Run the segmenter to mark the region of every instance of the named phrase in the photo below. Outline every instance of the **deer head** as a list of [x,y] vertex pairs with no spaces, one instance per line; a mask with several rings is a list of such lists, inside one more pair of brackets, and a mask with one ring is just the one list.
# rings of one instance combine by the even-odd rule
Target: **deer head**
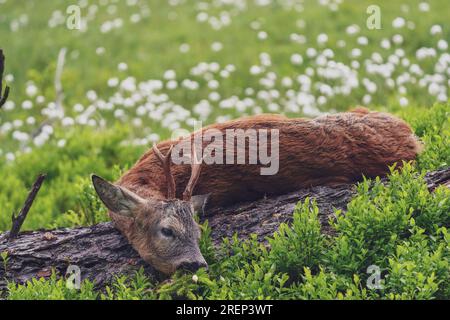
[[175,188],[175,182],[171,172],[171,147],[165,157],[154,144],[153,151],[160,162],[165,174],[167,185],[167,198],[163,200],[151,199],[145,199],[121,186],[114,185],[97,176],[93,175],[92,180],[96,191],[102,201],[110,211],[118,215],[131,218],[133,222],[130,229],[124,232],[130,242],[144,260],[160,271],[169,275],[180,269],[195,271],[202,267],[208,266],[200,251],[199,247],[200,229],[194,219],[195,208],[192,193],[200,174],[201,164],[196,157],[195,147],[193,148],[191,166],[192,170],[190,179],[183,194],[183,200],[176,199]]

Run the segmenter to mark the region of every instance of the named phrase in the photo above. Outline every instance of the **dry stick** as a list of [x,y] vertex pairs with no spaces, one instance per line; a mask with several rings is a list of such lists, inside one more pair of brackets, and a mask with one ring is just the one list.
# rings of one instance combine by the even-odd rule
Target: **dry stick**
[[1,48],[0,50],[0,109],[4,105],[9,95],[10,88],[7,85],[6,87],[3,95],[2,96],[3,80],[4,67],[5,61],[5,57]]
[[46,174],[40,174],[34,183],[30,191],[22,209],[17,217],[13,213],[12,218],[12,227],[8,237],[9,237],[9,240],[16,238],[27,215],[46,177]]

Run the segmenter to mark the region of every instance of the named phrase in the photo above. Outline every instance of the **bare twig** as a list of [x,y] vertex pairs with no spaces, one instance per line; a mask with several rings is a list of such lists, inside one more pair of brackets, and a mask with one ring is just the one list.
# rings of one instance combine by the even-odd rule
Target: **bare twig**
[[37,178],[32,187],[28,195],[23,207],[19,213],[17,217],[13,214],[12,217],[12,226],[11,230],[9,234],[9,240],[16,238],[20,231],[22,225],[41,187],[46,177],[44,174],[40,174]]
[[1,48],[0,50],[0,108],[4,105],[9,95],[10,88],[7,85],[3,94],[2,96],[3,81],[3,77],[5,61],[5,57]]

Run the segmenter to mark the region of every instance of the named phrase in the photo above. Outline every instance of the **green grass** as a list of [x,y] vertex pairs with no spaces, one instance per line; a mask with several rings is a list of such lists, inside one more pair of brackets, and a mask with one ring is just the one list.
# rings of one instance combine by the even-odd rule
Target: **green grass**
[[[366,181],[358,186],[358,194],[334,223],[338,235],[332,239],[321,235],[314,199],[298,204],[292,225],[283,225],[269,241],[271,250],[260,246],[254,239],[243,243],[234,239],[226,240],[219,251],[212,249],[208,226],[203,227],[202,250],[211,267],[209,272],[199,271],[197,283],[192,280],[192,275],[177,275],[169,283],[153,283],[141,273],[130,279],[120,277],[104,292],[95,292],[89,282],[85,282],[80,292],[65,288],[65,282],[54,277],[46,281],[37,280],[22,286],[9,285],[8,296],[12,299],[158,299],[182,297],[197,299],[229,298],[242,299],[272,298],[295,299],[421,299],[450,298],[449,280],[449,192],[442,187],[432,193],[427,191],[421,176],[424,172],[450,166],[450,103],[429,92],[429,83],[419,85],[428,75],[439,74],[448,98],[448,63],[442,71],[437,61],[447,61],[448,49],[438,49],[439,40],[450,42],[450,31],[445,13],[450,9],[448,0],[429,0],[429,12],[419,12],[419,1],[376,1],[381,8],[382,30],[366,29],[366,9],[373,1],[344,0],[335,12],[313,0],[300,1],[303,12],[286,5],[289,1],[278,0],[265,7],[248,0],[245,9],[234,5],[212,6],[202,9],[195,0],[175,1],[176,6],[162,0],[134,1],[95,0],[88,3],[97,6],[97,13],[88,22],[86,31],[68,30],[64,23],[52,29],[47,23],[57,9],[63,13],[74,1],[28,0],[0,0],[0,46],[7,56],[6,73],[12,75],[10,101],[16,105],[0,110],[0,232],[10,229],[10,214],[19,210],[30,186],[39,173],[46,172],[48,176],[24,225],[24,230],[95,224],[108,219],[89,181],[89,175],[94,172],[110,180],[117,179],[155,140],[168,138],[176,125],[191,130],[190,118],[202,119],[204,124],[216,122],[222,117],[231,118],[262,112],[283,113],[292,117],[347,110],[353,106],[364,105],[372,109],[391,112],[406,120],[425,144],[425,149],[414,164],[401,171],[393,171],[386,186],[377,181]],[[315,87],[319,83],[335,86],[349,77],[333,80],[319,75],[320,63],[306,54],[308,48],[314,48],[320,53],[330,48],[335,56],[327,59],[340,62],[356,72],[359,83],[348,95],[336,92],[330,97]],[[67,126],[59,119],[51,119],[42,112],[55,99],[54,78],[58,53],[63,46],[68,50],[62,78],[65,116],[75,120],[75,125]],[[326,96],[326,103],[291,110],[289,97],[304,91],[296,79],[306,74],[313,69],[311,89],[305,90],[317,99]],[[388,78],[396,83],[392,88],[382,76],[368,72],[365,65],[378,52],[385,64],[394,55],[403,56]],[[77,122],[76,103],[87,107],[112,101],[112,110],[97,108],[89,119],[96,121],[92,126]],[[32,138],[19,142],[14,131],[33,135],[42,123],[48,121],[53,131],[42,145],[36,145]],[[225,77],[214,71],[201,75],[191,75],[191,69],[204,62],[218,62],[221,71],[231,64],[236,70]],[[203,11],[214,18],[229,12],[231,24],[215,31],[208,22],[200,23],[195,18]],[[383,290],[371,290],[366,287],[367,268],[375,264],[382,270]],[[130,91],[109,87],[108,80],[116,77],[121,81],[129,77],[135,78],[138,88]],[[118,18],[123,19],[123,26],[107,33],[100,33],[101,24]],[[249,68],[262,65],[261,54],[269,54],[271,62],[262,74],[252,75]],[[178,88],[169,91],[163,76],[167,70],[175,70]],[[138,86],[151,79],[161,81],[164,87],[150,92]],[[397,33],[405,40],[386,49],[379,47],[382,39],[391,39]],[[196,105],[203,100],[210,100],[210,114],[202,116],[196,112]],[[436,49],[436,56],[419,60],[416,52],[423,47]],[[378,85],[369,102],[363,99],[369,92],[362,82],[366,78]],[[393,28],[392,21],[401,16],[415,27]],[[161,117],[138,113],[139,107],[147,106],[154,111],[161,111]],[[229,108],[221,108],[221,101],[234,96],[240,102]],[[198,82],[198,90],[183,88],[182,82],[187,79]],[[293,65],[289,59],[294,52],[303,56],[302,65]],[[345,30],[352,24],[360,27],[359,35],[348,35]],[[290,40],[293,34],[303,35],[306,41],[303,45]],[[113,102],[118,93],[125,98],[135,97],[135,104],[128,101]],[[415,76],[410,70],[410,64],[418,64],[423,73]],[[317,36],[323,33],[329,37],[326,44],[316,43]],[[407,72],[415,79],[401,85],[401,76]],[[131,23],[130,17],[138,12],[143,17],[139,23]],[[361,48],[361,57],[349,57],[352,48]],[[442,32],[431,36],[430,29],[436,25],[442,26]],[[211,49],[213,42],[220,42],[224,48],[217,52]],[[210,79],[218,80],[218,89],[207,87]],[[267,40],[258,40],[258,31],[268,32]],[[179,51],[181,44],[189,44],[190,49],[186,54]],[[29,96],[26,89],[36,85],[37,94]],[[367,37],[368,45],[357,44],[359,36]],[[208,96],[214,91],[221,95],[218,102]],[[294,83],[288,88],[282,82],[288,76]],[[90,100],[86,94],[93,89],[98,98]],[[266,87],[263,79],[274,77],[274,83]],[[20,106],[28,99],[32,104],[31,110]],[[128,70],[118,71],[118,64],[127,63]],[[82,17],[86,18],[90,9],[82,7]],[[114,116],[116,110],[123,110],[125,116]],[[21,26],[14,33],[11,27],[17,23]],[[95,53],[101,46],[105,51],[103,55]],[[347,43],[344,48],[337,45],[343,40]],[[252,103],[243,109],[242,101]],[[407,104],[400,103],[402,97],[407,99]],[[351,66],[356,60],[361,67]],[[135,143],[137,139],[147,139],[141,143]]]

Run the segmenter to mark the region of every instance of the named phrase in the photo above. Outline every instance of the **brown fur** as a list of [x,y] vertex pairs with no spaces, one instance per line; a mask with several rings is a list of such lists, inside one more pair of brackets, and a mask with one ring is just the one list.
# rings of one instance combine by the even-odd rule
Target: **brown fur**
[[[273,176],[260,176],[259,171],[260,166],[252,165],[203,165],[199,180],[193,194],[211,194],[208,206],[223,206],[244,200],[253,200],[268,195],[280,194],[302,188],[318,185],[333,185],[358,181],[364,176],[369,177],[381,176],[387,173],[389,165],[415,159],[422,147],[407,124],[403,121],[389,114],[373,112],[360,108],[352,112],[323,116],[312,120],[302,119],[290,119],[276,115],[263,115],[248,117],[210,126],[203,129],[214,128],[223,131],[228,128],[280,129],[280,149],[279,172]],[[145,198],[165,199],[166,187],[165,178],[160,165],[151,149],[120,180],[118,184],[127,188]],[[172,165],[172,171],[176,181],[177,196],[180,197],[190,176],[190,165]],[[165,154],[171,145],[177,141],[165,141],[158,144],[158,148]]]
[[[415,159],[421,149],[421,145],[405,122],[389,114],[369,111],[361,107],[351,112],[322,116],[312,120],[304,119],[290,119],[277,115],[262,115],[243,118],[204,128],[202,132],[210,128],[218,129],[225,134],[225,129],[278,129],[280,134],[279,139],[279,170],[276,175],[261,176],[259,165],[202,165],[200,176],[193,195],[211,194],[208,203],[209,207],[225,206],[241,201],[254,200],[269,195],[282,194],[302,188],[320,185],[335,185],[359,181],[363,176],[372,177],[385,175],[392,164]],[[130,191],[147,201],[135,209],[131,219],[127,215],[110,212],[111,217],[115,224],[126,236],[143,258],[167,274],[173,273],[180,263],[193,260],[205,262],[198,248],[198,228],[190,217],[192,209],[188,201],[166,200],[167,188],[166,179],[160,162],[151,149],[139,160],[133,168],[123,175],[116,186]],[[181,198],[184,189],[191,175],[191,165],[172,165],[172,173],[175,179],[177,197]],[[167,241],[156,232],[165,224],[169,224],[173,230],[180,235],[175,241]],[[156,146],[164,155],[176,141],[163,141]],[[114,190],[106,196],[108,202],[113,204],[118,191]],[[224,153],[227,151],[224,137]],[[129,208],[127,201],[124,207]]]

